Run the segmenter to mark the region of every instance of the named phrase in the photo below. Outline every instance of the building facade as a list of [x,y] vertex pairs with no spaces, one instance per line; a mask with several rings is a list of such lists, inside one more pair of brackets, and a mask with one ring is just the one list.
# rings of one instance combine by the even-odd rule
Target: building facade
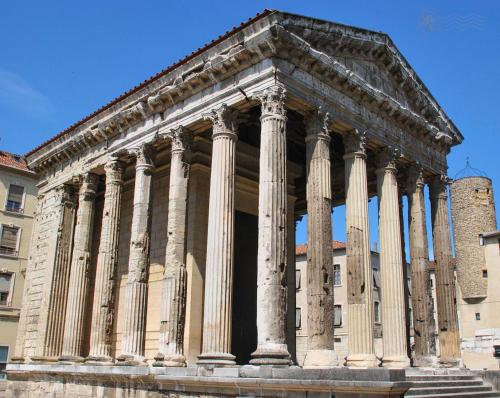
[[[361,395],[378,387],[381,396],[398,395],[405,389],[403,368],[410,365],[406,338],[400,196],[404,190],[410,199],[410,239],[415,320],[421,330],[416,359],[423,363],[431,357],[425,338],[429,292],[423,187],[429,182],[433,215],[433,239],[437,254],[437,296],[442,346],[440,362],[454,365],[460,357],[456,311],[446,190],[447,153],[463,138],[387,35],[276,11],[265,11],[150,79],[27,154],[29,165],[38,174],[40,191],[34,229],[35,242],[27,272],[28,294],[16,354],[8,368],[12,395],[34,388],[56,389],[70,395],[80,387],[94,397],[120,393],[155,396],[208,390],[223,397],[256,393],[268,397],[277,393],[335,392],[336,397]],[[347,314],[350,330],[347,360],[339,362],[334,346],[331,235],[331,207],[346,203]],[[308,360],[303,369],[290,368],[295,350],[295,218],[308,213]],[[374,347],[373,279],[369,243],[368,199],[379,196],[381,287],[387,298],[382,302],[383,348],[382,369]],[[300,383],[313,377],[308,368],[332,368],[317,382]],[[360,367],[373,367],[373,373],[356,370]],[[399,183],[395,172],[407,176]],[[342,385],[342,376],[354,381]],[[367,381],[376,372],[376,381]]]
[[37,196],[36,175],[28,169],[24,158],[0,150],[0,332],[0,380],[5,378],[5,370],[7,363],[14,354],[16,338],[22,303],[23,289],[29,253],[32,225],[36,206]]

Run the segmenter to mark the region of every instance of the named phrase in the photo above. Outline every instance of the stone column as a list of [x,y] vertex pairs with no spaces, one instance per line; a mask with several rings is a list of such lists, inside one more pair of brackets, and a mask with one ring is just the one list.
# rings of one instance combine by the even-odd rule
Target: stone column
[[327,366],[334,366],[339,363],[334,352],[334,306],[333,273],[331,195],[331,181],[329,115],[317,110],[306,119],[307,204],[308,223],[307,228],[307,311],[308,346],[304,362],[304,367]]
[[347,277],[348,325],[349,331],[347,365],[355,367],[373,367],[379,365],[374,353],[373,330],[374,326],[373,289],[373,276],[371,262],[369,238],[368,197],[366,162],[366,137],[355,129],[344,137],[345,154],[346,208],[346,225],[347,245],[346,249]]
[[383,355],[382,366],[390,368],[404,368],[410,365],[407,350],[404,285],[406,282],[404,278],[401,233],[401,222],[400,218],[396,160],[398,153],[388,149],[378,155],[377,183],[378,187],[379,211],[380,266],[382,299],[381,303],[383,334]]
[[135,150],[136,156],[136,170],[133,205],[133,209],[127,283],[125,289],[124,320],[121,344],[121,353],[117,360],[124,364],[141,364],[145,362],[144,352],[145,348],[146,314],[148,287],[148,277],[150,242],[150,205],[152,170],[154,166],[150,147],[145,143]]
[[87,361],[106,362],[112,362],[111,352],[112,336],[112,331],[114,319],[115,278],[117,262],[120,217],[124,164],[113,157],[104,167],[106,176],[104,206],[100,242],[97,261],[90,339],[90,350]]
[[185,259],[186,249],[186,231],[188,188],[190,169],[190,147],[191,133],[182,127],[178,128],[169,132],[167,136],[171,141],[171,151],[167,234],[168,238],[166,252],[161,302],[159,347],[159,351],[156,357],[156,366],[186,366],[183,340],[184,334],[187,276]]
[[258,337],[257,348],[250,363],[257,365],[290,365],[290,355],[287,348],[286,337],[286,285],[287,263],[287,225],[286,128],[285,89],[275,84],[256,96],[261,102],[261,133],[259,179],[258,263],[257,290],[257,329]]
[[[49,269],[48,284],[44,287],[45,311],[40,308],[40,318],[37,326],[40,337],[35,351],[37,355],[32,357],[33,360],[50,361],[57,361],[61,354],[67,301],[70,270],[71,253],[73,244],[74,229],[76,206],[76,196],[72,185],[65,184],[56,188],[54,195],[46,195],[53,198],[56,204],[54,209],[57,213],[56,228],[50,241],[48,250],[50,254],[49,261],[53,261],[53,268]],[[51,210],[48,203],[47,209],[43,209],[43,214],[46,218]],[[38,255],[36,250],[34,255]]]
[[234,113],[225,104],[205,116],[213,122],[213,143],[211,167],[208,230],[205,283],[203,331],[203,347],[197,363],[202,364],[229,365],[235,364],[235,357],[230,353],[231,347],[231,337],[233,273],[234,219],[234,202],[235,158],[237,135]]
[[59,361],[83,362],[82,354],[85,328],[85,320],[87,309],[89,285],[89,274],[92,238],[94,215],[94,207],[98,181],[98,176],[91,173],[87,173],[82,176],[79,192],[78,206],[71,265],[64,332],[62,354]]
[[448,211],[447,196],[447,189],[448,181],[446,176],[436,176],[431,179],[429,187],[430,191],[434,255],[436,263],[436,269],[435,273],[436,281],[436,297],[437,303],[440,357],[439,360],[443,365],[452,366],[457,365],[460,360],[460,341],[458,323],[453,259],[452,254]]
[[428,366],[436,363],[436,357],[435,338],[431,297],[430,274],[427,266],[429,260],[424,195],[424,181],[422,169],[417,164],[409,168],[407,195],[409,207],[408,211],[411,266],[412,305],[414,345],[413,366]]
[[[296,354],[296,319],[295,315],[296,303],[296,279],[295,275],[296,271],[295,267],[289,266],[287,269],[287,301],[286,318],[287,336],[286,338],[288,350],[290,354],[292,363],[297,363]],[[288,215],[287,222],[288,226],[287,239],[287,258],[288,264],[296,264],[296,259],[295,253],[296,247],[296,241],[295,234],[296,230],[295,207],[296,197],[289,195],[287,207]]]

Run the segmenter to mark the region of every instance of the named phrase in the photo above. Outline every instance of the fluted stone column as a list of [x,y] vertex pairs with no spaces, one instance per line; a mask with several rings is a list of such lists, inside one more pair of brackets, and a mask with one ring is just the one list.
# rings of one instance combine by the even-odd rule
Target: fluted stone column
[[171,140],[171,152],[167,233],[168,238],[166,252],[161,301],[159,351],[155,358],[155,366],[186,366],[183,343],[184,333],[187,276],[185,259],[186,249],[186,231],[188,188],[190,169],[190,147],[191,133],[181,126],[167,133],[167,137]]
[[82,176],[81,183],[79,190],[79,197],[70,275],[64,332],[62,354],[59,360],[63,361],[80,362],[84,360],[82,355],[85,327],[85,320],[87,308],[87,299],[89,288],[89,272],[94,215],[95,199],[98,181],[98,176],[91,173],[87,173]]
[[424,195],[424,180],[422,170],[418,165],[414,165],[409,169],[407,193],[409,209],[408,210],[410,250],[411,261],[412,301],[414,348],[413,365],[418,366],[426,366],[435,364],[437,360],[436,356],[435,337],[431,296],[430,275],[428,267],[429,260]]
[[290,365],[290,355],[287,348],[286,337],[286,285],[287,263],[287,225],[286,126],[285,89],[276,85],[265,90],[256,96],[261,101],[261,133],[259,179],[258,263],[257,290],[257,332],[258,336],[257,349],[252,355],[251,363],[257,365]]
[[[296,304],[296,268],[291,266],[287,268],[287,299],[286,322],[287,327],[286,335],[287,347],[290,354],[292,363],[297,364],[296,353],[296,318],[295,314]],[[296,230],[295,207],[296,197],[288,195],[288,202],[287,207],[288,215],[287,222],[288,226],[287,241],[287,258],[288,264],[296,264]]]
[[123,179],[124,164],[113,157],[104,167],[106,176],[104,206],[99,249],[97,261],[92,315],[89,356],[86,361],[107,362],[112,362],[111,352],[112,338],[112,331],[114,320],[114,309],[115,279],[117,262],[120,216]]
[[369,239],[368,196],[366,162],[366,137],[355,129],[344,137],[345,155],[346,207],[346,225],[347,245],[346,249],[347,277],[348,326],[349,331],[347,365],[355,367],[376,367],[378,363],[374,353],[373,329],[374,325],[373,290],[373,277],[371,263]]
[[377,183],[378,187],[379,211],[380,268],[382,299],[381,303],[383,334],[383,355],[382,366],[390,368],[404,368],[410,365],[407,349],[405,303],[404,286],[406,282],[404,278],[401,235],[401,225],[399,205],[399,194],[398,189],[396,160],[398,153],[388,149],[378,155]]
[[306,151],[307,173],[307,212],[308,216],[307,235],[307,315],[308,344],[304,362],[304,367],[317,367],[334,366],[339,363],[334,352],[334,302],[333,279],[332,228],[331,203],[331,181],[329,115],[317,110],[306,119]]
[[[48,286],[45,286],[47,302],[45,321],[40,320],[39,327],[40,338],[39,343],[35,350],[36,354],[31,360],[50,361],[57,361],[61,354],[67,302],[70,271],[71,254],[73,245],[74,228],[76,208],[76,197],[73,186],[65,184],[55,188],[56,210],[58,214],[57,227],[54,239],[54,246],[50,243],[50,247],[55,247],[52,259],[53,265]],[[44,216],[47,210],[43,209]]]
[[145,360],[144,354],[145,348],[146,314],[148,286],[148,277],[150,242],[150,205],[152,170],[154,166],[150,147],[144,144],[136,150],[136,170],[133,205],[133,209],[127,283],[125,289],[124,320],[121,344],[121,355],[117,358],[120,363],[127,364],[142,364]]
[[431,179],[429,187],[430,191],[433,238],[434,248],[434,256],[436,263],[436,269],[435,273],[436,281],[436,294],[438,318],[439,342],[440,353],[439,362],[445,365],[450,366],[457,365],[460,360],[460,342],[457,312],[455,282],[450,233],[447,199],[447,187],[448,181],[446,176],[436,176]]
[[230,353],[231,348],[232,294],[233,287],[234,215],[235,207],[234,203],[235,157],[237,136],[235,118],[235,114],[225,104],[205,116],[213,122],[213,147],[212,151],[208,224],[207,254],[206,258],[203,333],[203,343],[202,352],[197,363],[202,364],[228,365],[235,364],[235,356]]

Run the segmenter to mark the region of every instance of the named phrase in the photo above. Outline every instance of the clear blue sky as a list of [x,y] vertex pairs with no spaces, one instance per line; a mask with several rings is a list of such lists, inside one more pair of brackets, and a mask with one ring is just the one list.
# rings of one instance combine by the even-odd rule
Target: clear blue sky
[[[463,145],[452,150],[449,160],[451,178],[465,165],[465,156],[470,156],[473,166],[485,171],[495,182],[497,203],[500,207],[500,120],[500,4],[499,0],[387,1],[301,1],[297,0],[283,1],[128,1],[101,1],[89,0],[80,2],[20,0],[3,2],[0,13],[0,149],[23,154],[125,91],[265,8],[272,8],[354,25],[388,33],[465,137]],[[335,213],[335,238],[344,239],[343,213],[342,208]],[[376,223],[376,201],[371,201],[371,222]],[[298,230],[298,242],[305,239],[304,224]],[[376,228],[372,228],[372,240],[376,241]]]

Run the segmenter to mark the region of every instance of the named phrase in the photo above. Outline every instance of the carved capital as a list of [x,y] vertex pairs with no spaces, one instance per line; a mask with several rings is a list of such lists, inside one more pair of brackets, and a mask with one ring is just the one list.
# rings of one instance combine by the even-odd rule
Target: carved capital
[[401,156],[400,150],[396,148],[392,147],[385,147],[378,152],[376,158],[376,162],[378,171],[387,172],[385,171],[396,172],[397,170],[397,161]]
[[[55,189],[57,200],[58,202],[63,204],[64,205],[75,205],[75,199],[76,201],[74,185],[70,184],[63,184],[61,185],[56,187]],[[43,194],[42,196],[39,200],[39,201],[43,200]]]
[[419,190],[423,189],[425,185],[425,181],[424,177],[423,168],[419,162],[412,164],[408,169],[408,186],[410,190]]
[[322,139],[330,141],[330,131],[329,126],[331,122],[331,117],[329,113],[325,111],[320,107],[309,114],[305,117],[306,135],[306,140],[315,139]]
[[115,157],[111,157],[107,164],[104,166],[106,178],[106,184],[111,183],[122,183],[123,179],[123,174],[125,167],[124,163],[119,160],[119,159]]
[[99,180],[99,176],[93,173],[87,172],[89,173],[85,173],[78,177],[80,185],[79,190],[79,195],[84,197],[84,199],[91,199],[95,197]]
[[205,120],[210,120],[213,125],[213,137],[214,139],[219,136],[225,136],[233,139],[237,139],[237,134],[238,120],[237,113],[225,104],[222,104],[220,107],[216,108],[209,112],[202,115]]
[[275,85],[266,89],[261,92],[255,94],[253,97],[261,102],[261,119],[268,116],[281,116],[285,117],[286,115],[285,100],[286,102],[286,91],[284,87],[277,85]]
[[136,169],[142,168],[145,169],[150,169],[154,167],[153,157],[153,153],[151,148],[149,144],[143,143],[138,147],[132,150],[136,158]]
[[178,126],[177,128],[170,130],[163,136],[171,141],[171,147],[172,152],[184,152],[190,150],[192,144],[192,140],[193,136],[192,132],[186,128],[182,126]]
[[366,157],[366,131],[361,131],[354,129],[348,133],[344,135],[343,139],[345,151],[345,157],[359,156]]
[[447,175],[442,174],[440,175],[436,175],[429,178],[429,191],[431,198],[435,198],[447,200],[448,194],[448,187],[450,180]]

